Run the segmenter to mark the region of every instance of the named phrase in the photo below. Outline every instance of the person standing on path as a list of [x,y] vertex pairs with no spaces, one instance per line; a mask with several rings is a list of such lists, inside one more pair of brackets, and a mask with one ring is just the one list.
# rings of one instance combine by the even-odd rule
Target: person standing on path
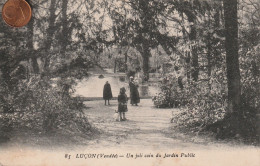
[[106,106],[106,101],[108,101],[108,105],[110,105],[109,100],[112,99],[112,94],[111,87],[108,81],[106,81],[106,82],[103,89],[103,99],[105,100],[105,104]]
[[130,88],[130,93],[131,103],[132,105],[136,105],[137,107],[138,103],[140,103],[140,99],[139,95],[138,86],[134,81],[134,79],[131,75],[130,80],[129,86]]
[[119,117],[119,121],[124,121],[126,120],[125,113],[126,112],[128,111],[127,104],[128,99],[126,94],[125,93],[126,91],[124,87],[122,88],[120,88],[120,94],[118,96],[118,109]]

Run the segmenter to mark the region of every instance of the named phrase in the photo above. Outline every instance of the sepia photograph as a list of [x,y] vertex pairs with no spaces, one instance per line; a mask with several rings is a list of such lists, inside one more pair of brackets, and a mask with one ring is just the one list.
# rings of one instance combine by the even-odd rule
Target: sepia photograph
[[1,166],[134,166],[260,166],[260,0],[0,0],[0,162]]

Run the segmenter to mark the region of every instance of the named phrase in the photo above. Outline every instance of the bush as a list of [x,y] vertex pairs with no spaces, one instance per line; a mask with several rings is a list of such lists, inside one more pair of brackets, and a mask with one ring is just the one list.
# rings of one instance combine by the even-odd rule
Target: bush
[[176,124],[176,128],[184,129],[190,131],[197,131],[201,130],[205,127],[218,121],[224,118],[227,106],[227,96],[225,95],[227,91],[226,86],[226,80],[224,79],[225,73],[223,72],[219,72],[216,70],[212,70],[212,76],[210,80],[204,80],[202,79],[196,82],[192,80],[186,81],[180,76],[171,76],[169,73],[169,76],[163,79],[161,87],[161,93],[154,97],[153,98],[154,104],[158,107],[177,107],[181,109],[181,113],[174,115],[171,121]]
[[[187,102],[183,104],[183,107],[181,107],[182,112],[173,118],[172,121],[176,123],[180,128],[184,128],[190,131],[198,131],[205,127],[218,121],[224,118],[227,106],[227,102],[226,89],[225,85],[219,84],[218,79],[223,78],[223,74],[217,73],[217,72],[211,76],[215,76],[210,80],[204,81],[204,80],[196,82],[192,81],[188,84],[183,92],[183,96],[185,97]],[[225,80],[222,81],[225,83]]]
[[168,98],[168,96],[166,92],[161,92],[159,93],[155,96],[152,97],[152,100],[155,106],[159,108],[164,108],[169,107],[171,106],[170,101]]
[[175,107],[179,107],[184,105],[188,103],[187,98],[187,93],[184,89],[180,88],[179,83],[178,85],[178,80],[174,79],[168,79],[168,77],[164,77],[162,82],[160,86],[161,88],[161,92],[160,92],[154,96],[152,98],[154,105],[159,108],[166,108],[166,107],[170,108]]
[[198,95],[192,100],[186,106],[181,108],[181,113],[180,113],[172,118],[172,122],[177,124],[179,128],[195,132],[195,131],[199,131],[203,129],[207,126],[212,124],[224,118],[226,111],[226,103],[225,98],[223,99],[219,96],[213,93],[205,96],[199,95]]
[[[175,123],[177,128],[195,132],[198,131],[212,131],[216,134],[217,138],[225,139],[228,138],[237,137],[237,133],[246,141],[253,142],[257,139],[256,130],[256,114],[259,113],[260,107],[260,95],[259,86],[260,82],[259,71],[252,62],[252,58],[259,61],[259,56],[255,55],[249,56],[241,56],[241,70],[240,68],[241,76],[241,99],[240,112],[237,116],[235,112],[233,115],[226,114],[227,108],[227,85],[225,69],[224,67],[221,71],[219,68],[213,69],[209,80],[194,82],[190,82],[190,84],[184,86],[189,90],[184,90],[183,93],[187,98],[187,104],[183,107],[181,107],[181,112],[172,118],[172,122]],[[233,122],[239,122],[239,124],[232,124]],[[257,70],[259,72],[253,72]]]
[[[48,80],[37,76],[29,78],[31,80],[24,80],[19,83],[17,90],[14,97],[9,101],[12,106],[13,112],[2,113],[0,117],[0,122],[6,122],[2,124],[2,128],[24,128],[29,129],[35,131],[46,132],[44,133],[60,131],[67,132],[88,132],[92,129],[90,125],[82,110],[84,105],[79,99],[72,99],[68,93],[72,93],[67,89],[65,95],[64,92],[63,86],[57,86],[57,84],[50,84]],[[69,84],[69,80],[66,84]],[[73,86],[69,86],[70,88]]]

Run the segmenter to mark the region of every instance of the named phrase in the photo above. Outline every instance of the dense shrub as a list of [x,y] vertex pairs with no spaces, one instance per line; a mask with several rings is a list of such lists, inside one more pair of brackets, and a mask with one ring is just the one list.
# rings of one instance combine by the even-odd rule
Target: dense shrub
[[[57,80],[58,84],[54,83],[50,84],[50,81],[45,78],[40,78],[37,76],[29,78],[31,80],[24,80],[20,82],[16,91],[16,96],[9,100],[7,100],[12,106],[12,112],[5,113],[1,112],[0,121],[3,122],[0,127],[8,129],[13,128],[19,129],[20,128],[25,128],[42,132],[54,132],[60,130],[64,132],[88,132],[92,129],[87,119],[82,112],[83,104],[79,99],[72,99],[69,93],[72,93],[71,89],[72,85],[72,81]],[[66,86],[64,89],[64,84]]]
[[173,77],[165,77],[161,83],[160,87],[161,89],[161,91],[159,93],[152,97],[153,102],[155,106],[159,108],[174,107],[179,107],[184,105],[188,103],[186,89],[183,89],[183,87],[179,85],[178,80]]
[[155,106],[159,108],[163,108],[170,107],[171,105],[170,101],[168,97],[169,95],[168,96],[167,92],[159,92],[157,95],[152,97],[152,100]]
[[[188,101],[181,109],[180,113],[172,118],[172,122],[176,124],[176,127],[190,131],[196,131],[209,130],[215,132],[218,138],[226,138],[237,137],[237,133],[246,141],[253,142],[257,140],[256,127],[256,121],[257,123],[256,114],[260,112],[260,93],[259,86],[260,84],[259,65],[254,62],[259,60],[259,45],[252,48],[253,49],[245,54],[241,54],[240,60],[241,84],[241,95],[240,112],[237,116],[235,115],[230,116],[226,114],[227,108],[227,85],[225,67],[223,64],[222,69],[218,68],[213,69],[209,80],[204,81],[192,82],[184,85],[185,91],[181,92],[187,97]],[[231,124],[237,120],[240,124]],[[236,125],[238,126],[231,126]]]
[[[260,44],[248,48],[248,46],[240,50],[240,59],[241,87],[241,94],[240,113],[236,116],[227,114],[227,89],[226,68],[224,59],[216,65],[211,67],[211,71],[210,76],[208,73],[201,71],[199,77],[199,81],[194,81],[190,78],[189,80],[184,77],[180,77],[176,73],[174,68],[172,68],[163,80],[161,84],[161,91],[157,96],[153,97],[154,104],[158,107],[168,107],[177,106],[180,108],[180,112],[174,115],[171,121],[175,124],[175,127],[189,132],[206,131],[212,131],[216,133],[217,138],[226,138],[237,137],[237,132],[246,141],[252,142],[252,140],[257,140],[256,130],[257,118],[256,114],[260,112],[260,70],[258,62],[260,61],[259,57]],[[231,124],[234,122],[239,122],[239,124]],[[188,74],[187,70],[184,75]]]
[[197,87],[196,87],[193,94],[189,93],[191,97],[188,104],[180,108],[181,112],[172,118],[172,122],[176,124],[179,128],[191,131],[199,131],[203,129],[207,126],[216,122],[223,119],[225,116],[227,105],[226,96],[221,95],[214,92],[210,92],[205,94],[203,89],[204,87],[199,86]]
[[225,75],[225,67],[223,64],[223,68],[220,72],[217,68],[213,68],[210,79],[205,79],[204,80],[202,76],[198,81],[194,81],[191,79],[185,78],[182,74],[178,74],[179,69],[173,69],[173,72],[167,74],[165,78],[162,80],[161,87],[161,92],[152,99],[155,105],[160,108],[165,107],[177,107],[181,110],[179,114],[173,116],[172,121],[179,128],[184,128],[191,131],[198,131],[209,125],[214,123],[224,118],[227,105],[227,89]]

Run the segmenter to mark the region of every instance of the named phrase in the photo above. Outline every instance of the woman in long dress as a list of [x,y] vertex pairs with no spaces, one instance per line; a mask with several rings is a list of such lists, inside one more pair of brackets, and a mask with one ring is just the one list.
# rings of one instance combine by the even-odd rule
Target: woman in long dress
[[129,88],[130,86],[130,94],[131,102],[129,102],[133,105],[136,105],[137,107],[138,103],[140,103],[139,91],[138,90],[138,85],[134,83],[134,78],[132,77],[130,77]]

